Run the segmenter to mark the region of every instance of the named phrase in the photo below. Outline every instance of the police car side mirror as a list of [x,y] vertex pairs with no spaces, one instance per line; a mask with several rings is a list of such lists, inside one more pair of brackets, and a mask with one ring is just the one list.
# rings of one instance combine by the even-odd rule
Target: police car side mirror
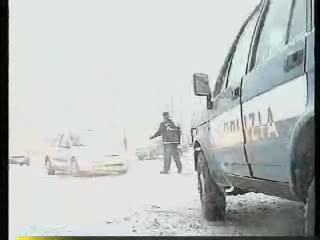
[[196,96],[205,96],[207,99],[207,109],[212,109],[213,107],[213,105],[211,93],[209,85],[209,81],[208,76],[207,74],[199,73],[195,73],[193,76],[194,92]]
[[197,96],[210,96],[210,90],[208,76],[207,74],[199,73],[195,73],[193,76],[194,94]]

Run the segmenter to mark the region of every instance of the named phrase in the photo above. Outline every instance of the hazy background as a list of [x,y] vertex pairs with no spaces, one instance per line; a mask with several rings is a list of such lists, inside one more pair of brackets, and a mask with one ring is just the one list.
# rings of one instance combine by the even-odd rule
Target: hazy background
[[170,111],[174,108],[173,117],[182,124],[183,128],[189,130],[192,111],[201,99],[192,96],[192,76],[194,72],[208,73],[211,79],[215,79],[230,46],[244,20],[257,4],[259,0],[107,0],[11,0],[10,5],[10,76],[9,80],[10,136],[15,141],[32,147],[39,145],[45,136],[52,134],[56,129],[72,127],[109,128],[119,129],[120,134],[126,131],[129,147],[134,147],[147,139],[157,129],[163,111]]

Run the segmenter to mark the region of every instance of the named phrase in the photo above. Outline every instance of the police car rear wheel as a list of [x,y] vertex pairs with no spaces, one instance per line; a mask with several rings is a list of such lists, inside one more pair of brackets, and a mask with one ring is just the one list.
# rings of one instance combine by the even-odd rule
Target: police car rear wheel
[[226,205],[224,191],[220,188],[216,182],[212,180],[209,171],[203,152],[199,152],[197,156],[197,160],[198,164],[197,168],[198,178],[198,184],[201,203],[203,213],[206,220],[211,221],[217,221],[225,219],[225,211]]

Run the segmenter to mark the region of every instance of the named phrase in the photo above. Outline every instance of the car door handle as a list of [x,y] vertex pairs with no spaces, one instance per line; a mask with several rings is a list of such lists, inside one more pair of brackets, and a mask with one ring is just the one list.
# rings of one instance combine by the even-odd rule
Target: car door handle
[[304,57],[304,51],[305,50],[301,49],[296,51],[295,52],[288,55],[286,59],[284,67],[284,71],[288,72],[292,69],[301,64],[302,64]]
[[240,87],[239,86],[235,88],[231,91],[232,96],[232,100],[237,99],[240,95]]

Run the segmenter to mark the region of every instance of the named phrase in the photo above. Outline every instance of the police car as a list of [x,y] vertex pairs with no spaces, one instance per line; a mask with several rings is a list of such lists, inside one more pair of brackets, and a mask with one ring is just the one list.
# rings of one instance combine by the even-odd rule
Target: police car
[[205,218],[209,220],[219,220],[225,217],[226,204],[224,187],[246,191],[258,192],[302,202],[306,204],[305,222],[305,234],[314,235],[314,206],[315,202],[314,191],[314,34],[314,0],[262,0],[245,22],[236,37],[221,69],[217,79],[209,79],[208,74],[198,73],[193,75],[195,96],[203,96],[206,101],[206,109],[196,113],[197,119],[193,125],[192,132],[195,166],[197,173],[201,203]]

